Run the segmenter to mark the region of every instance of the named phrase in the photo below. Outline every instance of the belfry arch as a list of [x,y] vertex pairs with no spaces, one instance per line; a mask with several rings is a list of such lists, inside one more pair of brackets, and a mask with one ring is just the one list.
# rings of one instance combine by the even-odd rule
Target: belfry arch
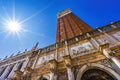
[[[93,80],[95,79],[96,80],[95,78],[100,78],[98,80],[100,79],[101,80],[106,80],[106,79],[106,78],[110,78],[111,79],[107,79],[108,80],[119,80],[120,78],[119,74],[118,74],[113,70],[110,68],[100,64],[93,63],[89,63],[89,64],[82,66],[81,70],[80,68],[76,78],[76,80],[87,80],[85,79],[90,80],[91,80],[91,78],[94,77],[94,79],[92,79]],[[100,75],[103,75],[103,77],[100,77]],[[92,75],[87,75],[90,74]],[[86,79],[84,78],[87,77]]]

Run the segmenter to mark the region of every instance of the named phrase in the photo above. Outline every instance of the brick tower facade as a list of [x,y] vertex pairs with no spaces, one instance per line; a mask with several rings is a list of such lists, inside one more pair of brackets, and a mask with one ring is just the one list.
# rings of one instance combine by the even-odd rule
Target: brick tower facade
[[81,35],[92,30],[93,30],[89,25],[79,18],[73,13],[72,12],[71,10],[67,9],[63,11],[58,14],[58,24],[57,28],[56,41],[57,43],[61,42],[65,40],[67,40],[71,38],[75,37],[79,35]]

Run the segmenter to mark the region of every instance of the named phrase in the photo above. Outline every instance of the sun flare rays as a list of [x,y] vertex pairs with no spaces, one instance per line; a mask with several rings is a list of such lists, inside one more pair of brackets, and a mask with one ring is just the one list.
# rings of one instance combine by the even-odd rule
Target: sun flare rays
[[5,6],[2,6],[5,14],[7,16],[5,17],[1,17],[3,18],[3,22],[2,22],[4,29],[4,31],[1,31],[7,33],[5,37],[6,38],[13,35],[16,35],[17,38],[20,39],[21,35],[24,35],[24,32],[34,32],[26,29],[25,30],[25,26],[28,26],[23,24],[30,20],[34,17],[40,14],[45,11],[45,10],[49,8],[54,4],[54,0],[49,4],[41,9],[37,11],[31,15],[27,17],[22,20],[18,20],[18,16],[17,18],[16,13],[15,0],[13,0],[12,3],[12,8],[11,6],[12,10],[11,8],[12,15],[10,15],[9,10],[7,10]]

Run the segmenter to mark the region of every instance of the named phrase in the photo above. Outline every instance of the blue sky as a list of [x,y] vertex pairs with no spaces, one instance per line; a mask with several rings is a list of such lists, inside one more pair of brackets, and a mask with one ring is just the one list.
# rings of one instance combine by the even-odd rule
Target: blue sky
[[[48,45],[55,43],[56,37],[57,19],[57,13],[67,8],[69,8],[79,17],[87,23],[94,28],[98,27],[103,26],[112,22],[120,20],[120,4],[119,6],[120,1],[118,0],[0,0],[0,57],[3,58],[7,55],[9,56],[14,53],[15,55],[19,51],[23,52],[26,49],[30,50],[35,44],[37,42],[39,42],[39,47],[41,48]],[[15,16],[16,20],[21,21],[19,22],[24,21],[24,23],[22,23],[22,28],[26,29],[20,33],[19,36],[15,34],[8,34],[9,32],[7,31],[6,33],[4,26],[5,23],[4,20],[8,20],[8,15],[11,19],[13,16],[13,10],[15,10]]]

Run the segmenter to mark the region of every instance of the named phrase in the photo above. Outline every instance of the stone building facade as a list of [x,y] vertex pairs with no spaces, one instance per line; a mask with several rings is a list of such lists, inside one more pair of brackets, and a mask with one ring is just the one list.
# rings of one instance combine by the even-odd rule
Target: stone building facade
[[114,22],[105,26],[94,29],[93,30],[90,26],[80,19],[74,14],[73,14],[71,10],[68,9],[63,11],[58,14],[58,25],[56,37],[56,43],[49,46],[47,46],[43,48],[36,48],[38,44],[31,50],[27,51],[22,54],[8,58],[4,60],[0,61],[0,80],[120,80],[120,21]]

